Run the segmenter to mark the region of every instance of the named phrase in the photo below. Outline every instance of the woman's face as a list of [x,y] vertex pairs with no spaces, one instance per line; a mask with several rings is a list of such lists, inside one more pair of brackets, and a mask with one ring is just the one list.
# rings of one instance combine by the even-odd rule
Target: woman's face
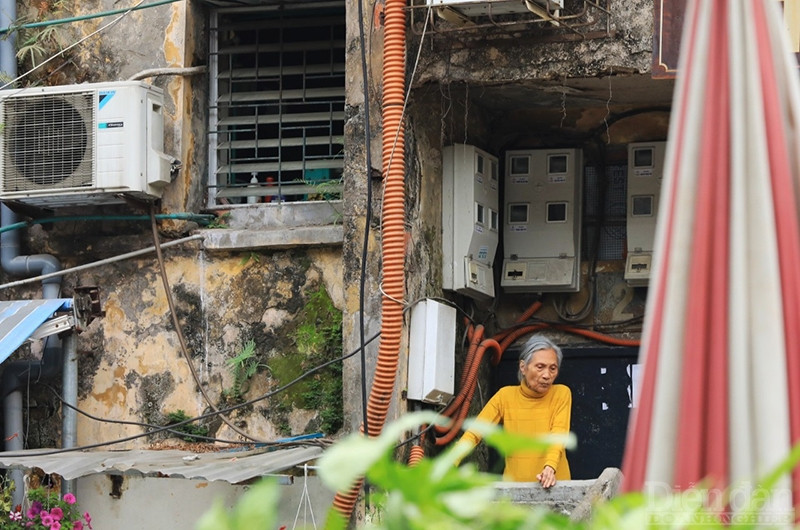
[[526,364],[521,359],[520,364],[520,370],[523,376],[523,380],[529,389],[533,391],[536,395],[543,396],[548,392],[558,374],[558,361],[556,353],[553,349],[543,349],[534,353]]

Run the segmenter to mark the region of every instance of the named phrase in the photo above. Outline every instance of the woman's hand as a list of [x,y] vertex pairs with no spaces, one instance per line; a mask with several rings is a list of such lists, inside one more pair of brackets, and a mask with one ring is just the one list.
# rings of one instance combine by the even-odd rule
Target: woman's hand
[[556,484],[555,470],[547,464],[541,472],[536,477],[539,482],[543,488],[547,489],[551,487]]

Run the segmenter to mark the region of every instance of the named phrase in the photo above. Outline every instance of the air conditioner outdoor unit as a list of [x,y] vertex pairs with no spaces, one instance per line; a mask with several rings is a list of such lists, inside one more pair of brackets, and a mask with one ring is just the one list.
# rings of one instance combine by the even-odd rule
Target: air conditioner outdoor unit
[[175,159],[164,154],[163,91],[142,82],[120,82],[29,88],[0,91],[0,196],[0,200],[48,208],[124,202],[124,196],[151,201],[160,198],[164,187],[170,182],[170,173]]
[[486,16],[493,16],[523,13],[534,13],[545,18],[549,18],[548,12],[564,8],[564,0],[439,0],[427,0],[427,5],[435,7],[445,7],[451,9],[459,14],[467,17]]

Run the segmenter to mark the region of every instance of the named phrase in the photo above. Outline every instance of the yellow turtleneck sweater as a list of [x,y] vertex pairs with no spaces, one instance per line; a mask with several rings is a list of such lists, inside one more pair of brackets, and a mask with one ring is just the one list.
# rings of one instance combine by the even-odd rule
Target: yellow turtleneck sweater
[[[500,389],[489,401],[478,416],[479,420],[496,424],[502,423],[507,431],[531,436],[553,433],[568,433],[570,428],[571,406],[571,391],[567,386],[555,384],[544,396],[536,397],[524,382],[517,386],[507,386]],[[553,445],[545,452],[531,451],[517,453],[506,458],[504,480],[527,482],[537,481],[536,477],[547,464],[555,470],[556,480],[569,480],[571,476],[563,445]],[[468,430],[457,443],[470,443],[473,447],[480,442],[480,436]]]

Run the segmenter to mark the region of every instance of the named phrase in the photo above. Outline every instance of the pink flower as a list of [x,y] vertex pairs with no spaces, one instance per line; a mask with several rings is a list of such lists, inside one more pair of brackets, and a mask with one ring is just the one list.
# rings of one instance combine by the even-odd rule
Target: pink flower
[[59,507],[53,507],[50,511],[50,515],[52,516],[55,521],[60,521],[63,517],[63,510]]
[[72,523],[72,529],[75,530],[83,530],[83,524],[81,520],[77,520]]
[[33,519],[41,512],[43,507],[42,503],[38,501],[34,501],[30,507],[27,511],[26,514],[29,519]]
[[46,511],[42,511],[40,515],[41,517],[41,523],[45,526],[51,526],[56,520]]
[[68,493],[64,495],[63,500],[69,505],[75,504],[76,502],[76,498],[72,493]]
[[88,512],[83,513],[83,517],[86,522],[89,529],[92,530],[91,520],[93,520]]
[[60,522],[56,521],[50,525],[50,530],[59,530],[61,529],[61,525]]

